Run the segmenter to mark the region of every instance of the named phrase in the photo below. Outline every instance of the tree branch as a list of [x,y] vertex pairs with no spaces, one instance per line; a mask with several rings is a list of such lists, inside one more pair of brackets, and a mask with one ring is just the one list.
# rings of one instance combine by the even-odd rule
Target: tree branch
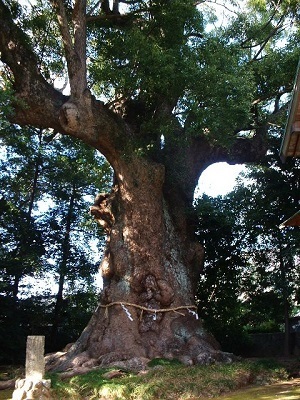
[[221,162],[225,162],[232,164],[252,163],[261,160],[267,151],[268,145],[267,140],[268,124],[266,123],[256,128],[254,138],[245,138],[237,137],[232,144],[228,148],[212,144],[203,134],[191,139],[189,146],[182,146],[172,152],[178,156],[174,159],[170,153],[170,163],[177,164],[177,159],[181,162],[183,157],[186,161],[180,164],[184,166],[180,172],[180,180],[177,184],[177,191],[183,188],[182,192],[189,196],[191,202],[193,198],[194,191],[202,172],[209,166],[214,163]]
[[[260,46],[260,47],[254,56],[250,61],[252,62],[258,60],[258,58],[263,51],[266,46],[269,42],[271,38],[272,38],[281,32],[285,29],[283,22],[285,16],[281,16],[278,21],[277,24],[265,38],[259,42],[254,44],[246,45],[247,42],[252,42],[250,41],[254,39],[253,38],[249,38],[245,40],[245,41],[241,43],[241,47],[245,49],[247,48],[251,49]],[[263,30],[271,23],[273,18],[275,14],[275,11],[274,13],[270,19],[265,25],[262,29]]]
[[269,35],[265,38],[264,42],[262,43],[260,48],[252,59],[252,61],[254,61],[258,60],[259,55],[261,54],[271,38],[275,36],[275,35],[279,33],[284,29],[283,25],[280,24],[271,31]]
[[58,121],[59,110],[66,99],[61,93],[53,88],[43,77],[38,67],[38,60],[35,54],[30,47],[30,40],[18,26],[14,22],[11,16],[9,8],[0,0],[0,45],[1,59],[11,70],[13,77],[13,88],[15,92],[15,101],[13,105],[15,110],[14,114],[11,118],[13,122],[22,125],[30,124],[37,127],[59,129],[63,132]]
[[69,21],[66,9],[62,0],[51,0],[52,5],[56,12],[59,26],[64,46],[71,89],[71,96],[75,98],[79,98],[87,87],[86,76],[86,0],[76,0],[75,3],[72,15],[72,23],[74,32],[72,36],[69,30]]
[[79,59],[80,67],[78,73],[79,75],[76,81],[76,89],[72,88],[76,90],[80,93],[79,94],[83,93],[87,86],[87,82],[86,75],[87,77],[86,62],[86,0],[76,0],[75,3],[73,13],[74,39],[74,48],[77,55]]
[[79,101],[74,103],[69,97],[65,96],[48,83],[39,70],[38,59],[31,47],[30,39],[13,20],[8,7],[0,0],[0,49],[1,59],[11,70],[13,78],[14,99],[12,105],[14,112],[10,117],[10,121],[22,126],[29,125],[41,128],[52,128],[56,131],[79,138],[102,152],[112,164],[117,151],[116,147],[121,145],[121,139],[128,134],[128,130],[122,121],[100,102],[91,96],[88,90],[81,94]]
[[56,12],[58,22],[65,51],[67,59],[67,60],[73,58],[71,57],[75,57],[75,52],[73,46],[72,39],[68,26],[68,20],[66,12],[65,7],[62,0],[51,0],[51,3]]

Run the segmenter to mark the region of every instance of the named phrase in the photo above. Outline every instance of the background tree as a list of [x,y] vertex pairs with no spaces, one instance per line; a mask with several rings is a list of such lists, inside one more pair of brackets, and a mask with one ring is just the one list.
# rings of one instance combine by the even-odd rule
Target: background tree
[[[299,232],[297,228],[279,229],[279,225],[297,210],[299,199],[299,161],[294,159],[282,164],[279,158],[278,151],[280,143],[280,130],[273,128],[270,151],[258,166],[249,166],[234,191],[222,198],[209,198],[205,196],[197,202],[197,208],[200,216],[199,225],[199,238],[204,244],[207,254],[202,280],[199,285],[200,314],[204,317],[209,327],[228,350],[245,351],[245,342],[243,342],[243,332],[280,331],[285,320],[286,343],[285,352],[289,355],[289,327],[288,320],[298,309],[299,253]],[[216,250],[215,242],[219,244]]]
[[[78,138],[101,152],[114,169],[114,184],[111,194],[99,197],[92,212],[107,232],[109,239],[101,267],[105,285],[100,306],[78,341],[54,367],[58,369],[70,368],[74,365],[106,365],[117,359],[165,357],[177,357],[188,363],[203,363],[226,357],[189,311],[193,306],[196,286],[203,259],[203,250],[195,238],[196,216],[192,211],[193,194],[200,175],[207,166],[217,161],[236,163],[257,161],[267,150],[268,122],[274,122],[286,105],[284,94],[290,92],[300,51],[295,45],[298,33],[298,4],[283,1],[275,9],[272,2],[248,3],[228,20],[228,24],[215,29],[205,29],[212,20],[204,2],[183,1],[132,1],[125,4],[125,8],[111,7],[108,1],[95,2],[54,0],[46,4],[39,2],[26,13],[16,3],[2,0],[0,4],[0,51],[9,85],[5,87],[6,93],[13,96],[10,106],[13,110],[8,117],[16,124],[43,127]],[[54,73],[68,76],[70,95],[62,94],[53,78]],[[283,73],[277,74],[286,65],[290,67]],[[181,307],[181,314],[175,313]]]
[[19,132],[17,134],[15,128],[9,131],[10,139],[16,139],[14,145],[10,146],[8,140],[6,148],[1,150],[8,152],[3,156],[9,160],[1,162],[1,195],[2,213],[1,211],[2,223],[3,253],[2,262],[6,265],[7,277],[11,276],[8,291],[12,291],[13,297],[16,302],[18,296],[20,279],[24,275],[32,273],[39,265],[39,259],[43,252],[42,236],[36,224],[32,215],[34,200],[38,200],[39,195],[36,184],[40,166],[40,133],[34,130],[27,131],[23,134]]
[[[27,334],[45,334],[47,339],[47,350],[58,350],[70,341],[75,340],[89,319],[92,312],[96,308],[97,292],[94,283],[94,277],[97,270],[97,263],[89,247],[92,239],[98,247],[104,245],[92,238],[95,229],[91,229],[91,217],[88,212],[90,202],[98,190],[105,190],[111,179],[111,174],[107,163],[96,155],[93,150],[78,143],[74,145],[68,138],[54,138],[49,133],[38,130],[12,127],[1,132],[1,150],[3,157],[1,161],[1,211],[0,215],[1,243],[1,275],[0,302],[2,340],[1,347],[1,361],[18,362],[24,357],[25,342]],[[58,275],[58,293],[54,302],[53,290],[46,281],[52,276]],[[104,238],[103,232],[98,231],[99,239]],[[59,329],[59,341],[56,336]],[[52,336],[49,329],[52,325]],[[35,289],[34,285],[42,285]]]
[[[3,156],[1,163],[0,225],[1,235],[1,267],[0,271],[1,277],[1,332],[3,340],[1,346],[2,357],[12,359],[17,356],[25,342],[23,327],[24,323],[23,308],[19,301],[19,294],[22,289],[21,282],[25,276],[32,276],[43,267],[41,260],[44,253],[44,247],[42,233],[33,215],[33,208],[34,200],[38,201],[39,195],[36,184],[40,166],[40,132],[32,129],[16,133],[16,129],[12,128],[8,129],[9,138],[6,142],[7,146],[2,148]],[[12,146],[10,140],[15,140]]]
[[240,354],[241,346],[246,347],[247,338],[244,334],[245,328],[243,322],[243,305],[240,297],[243,291],[243,279],[245,272],[245,261],[242,255],[242,249],[239,241],[240,237],[237,226],[235,205],[228,196],[212,198],[204,195],[194,203],[199,217],[199,224],[198,237],[205,250],[205,258],[203,272],[199,281],[197,295],[199,316],[205,321],[205,325],[215,336],[225,350]]
[[[70,322],[70,313],[74,312],[70,303],[75,302],[76,293],[83,301],[86,292],[85,306],[89,301],[89,294],[97,292],[94,286],[94,277],[98,269],[93,253],[90,248],[95,229],[91,229],[90,215],[88,212],[90,203],[99,189],[106,190],[111,181],[111,172],[108,165],[103,158],[99,158],[95,152],[79,143],[72,143],[68,137],[63,137],[56,141],[49,164],[44,171],[44,177],[48,183],[47,197],[51,200],[48,210],[41,215],[40,220],[46,234],[47,257],[51,264],[49,268],[54,275],[58,287],[53,311],[51,335],[49,339],[53,349],[57,349],[64,344],[77,338],[84,323],[87,324],[91,313],[82,316],[82,309],[80,328]],[[98,232],[99,239],[104,240],[104,232]],[[102,248],[104,244],[98,241],[97,245]],[[71,319],[76,320],[75,315]],[[69,329],[65,329],[69,323]]]

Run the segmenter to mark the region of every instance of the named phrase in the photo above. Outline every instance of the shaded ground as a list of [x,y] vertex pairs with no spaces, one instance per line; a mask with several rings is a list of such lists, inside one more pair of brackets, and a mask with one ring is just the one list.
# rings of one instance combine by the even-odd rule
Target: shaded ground
[[[287,358],[276,358],[276,361],[285,368],[290,379],[286,381],[282,381],[271,384],[263,385],[257,385],[243,388],[232,392],[232,393],[217,397],[214,398],[214,400],[281,400],[300,400],[300,358],[294,357]],[[197,399],[200,400],[206,400],[204,399]],[[256,360],[252,358],[251,360]]]
[[289,381],[275,383],[270,385],[256,387],[251,387],[239,390],[229,394],[215,398],[214,400],[275,400],[300,400],[300,378],[296,378]]
[[[282,382],[264,386],[246,388],[234,392],[229,395],[214,398],[214,400],[275,400],[300,400],[300,378],[297,378],[290,381]],[[12,390],[5,390],[0,392],[0,400],[6,400],[11,399],[12,394]]]
[[0,390],[0,400],[6,400],[11,399],[13,391],[11,390]]
[[[107,379],[107,374],[98,370],[81,376],[76,376],[71,379],[62,380],[57,375],[53,375],[53,379],[54,397],[61,400],[68,398],[89,400],[92,392],[99,393],[98,398],[126,400],[156,399],[189,400],[208,400],[207,395],[209,399],[222,400],[300,400],[300,358],[290,358],[288,359],[257,359],[245,360],[245,363],[235,363],[228,365],[189,368],[179,365],[173,365],[169,360],[164,368],[165,360],[160,360],[164,363],[155,367],[146,374],[138,374],[122,373],[120,378]],[[0,366],[0,383],[8,382],[12,378],[24,374],[24,368],[9,368]],[[0,400],[11,400],[12,390],[0,390]],[[109,390],[110,395],[100,396],[103,390]],[[66,396],[70,391],[74,391],[73,396]],[[84,387],[88,385],[91,390],[85,391]],[[278,382],[278,378],[283,380]]]

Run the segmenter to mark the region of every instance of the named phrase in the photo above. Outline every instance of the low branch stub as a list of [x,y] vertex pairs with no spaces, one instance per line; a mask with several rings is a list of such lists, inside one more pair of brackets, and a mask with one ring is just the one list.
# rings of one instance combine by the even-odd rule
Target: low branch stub
[[70,132],[73,133],[79,130],[80,123],[79,122],[79,113],[78,108],[76,104],[72,102],[66,102],[62,107],[60,113],[59,120],[62,126],[66,131],[66,132]]

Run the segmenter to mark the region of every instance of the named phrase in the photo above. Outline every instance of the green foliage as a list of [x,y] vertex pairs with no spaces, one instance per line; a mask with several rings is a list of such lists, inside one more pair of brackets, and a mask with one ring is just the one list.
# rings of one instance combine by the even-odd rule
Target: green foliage
[[[78,284],[70,288],[65,287],[62,307],[59,310],[59,322],[57,328],[57,332],[53,332],[55,310],[56,300],[55,296],[45,296],[44,300],[48,303],[46,316],[43,321],[39,321],[35,326],[32,322],[29,324],[33,332],[38,332],[46,336],[46,351],[51,352],[64,349],[63,348],[68,344],[76,341],[88,323],[93,313],[97,306],[99,300],[95,289],[90,282],[88,289],[86,286],[82,287]],[[33,319],[29,319],[30,323]]]
[[[182,101],[182,106],[188,116],[191,112],[193,116],[188,127],[189,133],[195,136],[201,133],[207,137],[210,142],[220,144],[223,146],[230,146],[235,136],[235,131],[240,129],[249,123],[249,113],[254,94],[254,83],[251,69],[241,65],[240,54],[237,47],[229,43],[228,37],[219,35],[215,37],[208,37],[203,40],[201,48],[197,50],[197,58],[198,70],[194,75],[193,87],[188,90]],[[208,82],[213,82],[213,86],[208,84]]]
[[[150,18],[145,14],[140,20],[124,29],[100,29],[96,26],[92,31],[91,38],[91,54],[94,62],[90,65],[91,77],[96,93],[110,95],[111,99],[116,99],[120,96],[127,98],[134,98],[138,97],[143,100],[147,107],[153,107],[161,96],[177,97],[185,86],[188,75],[191,69],[189,57],[191,53],[182,31],[188,36],[191,31],[195,33],[202,32],[203,28],[200,15],[195,9],[191,1],[183,2],[173,0],[172,5],[162,3],[153,4],[150,13]],[[132,4],[132,11],[137,12],[138,6]]]
[[[26,336],[30,334],[46,334],[47,351],[61,349],[67,343],[76,340],[87,323],[96,306],[97,300],[96,290],[94,286],[94,276],[97,271],[97,262],[90,248],[92,239],[96,242],[94,234],[103,240],[105,235],[92,224],[88,209],[98,191],[107,191],[111,181],[111,171],[107,163],[91,149],[66,137],[54,137],[50,133],[31,128],[23,129],[13,126],[1,131],[1,150],[4,156],[1,160],[0,189],[0,230],[2,239],[0,249],[1,260],[0,271],[1,282],[0,287],[1,362],[14,362],[23,361]],[[58,310],[56,294],[45,281],[52,278],[61,283],[62,299]],[[55,341],[51,340],[55,314],[55,327],[59,333]],[[43,287],[37,288],[32,282],[37,278]]]
[[178,360],[174,359],[168,360],[170,359],[158,358],[154,358],[148,363],[148,367],[150,367],[152,368],[156,366],[163,366],[163,367],[181,365],[182,363]]
[[66,72],[65,63],[62,55],[63,53],[63,47],[62,42],[59,38],[59,30],[57,25],[52,21],[55,21],[57,17],[52,7],[40,0],[37,0],[34,4],[30,12],[28,10],[21,22],[24,31],[30,33],[30,39],[31,37],[33,47],[35,48],[38,55],[41,71],[46,79],[53,84],[54,79],[60,78],[64,84],[65,78],[64,76]]
[[[295,1],[281,1],[276,8],[271,1],[244,1],[241,7],[240,2],[230,1],[217,13],[204,2],[195,6],[195,1],[133,1],[126,3],[118,17],[114,15],[105,16],[98,2],[90,1],[87,8],[87,78],[92,92],[122,114],[126,122],[130,122],[138,134],[127,146],[142,156],[158,159],[162,148],[157,144],[162,134],[169,139],[168,144],[175,140],[184,143],[191,137],[205,137],[212,145],[230,148],[239,131],[255,129],[272,114],[275,100],[282,106],[288,101],[283,95],[291,91],[293,79],[300,53],[299,46],[299,4]],[[39,61],[41,72],[49,82],[64,86],[66,70],[63,45],[60,35],[55,13],[50,4],[38,0],[32,7],[24,8],[16,2],[9,2],[10,9],[20,27],[26,32]],[[184,134],[175,138],[174,131],[175,121],[185,128]],[[71,27],[72,5],[66,3],[66,11]],[[130,100],[139,106],[139,112],[136,107],[127,115]],[[225,22],[221,24],[218,18],[225,13]],[[233,13],[225,12],[232,7]],[[71,28],[70,35],[72,39],[74,34]]]
[[249,344],[247,332],[281,331],[284,318],[284,304],[290,302],[290,312],[297,310],[297,290],[300,270],[297,260],[299,256],[299,232],[296,228],[287,228],[286,232],[279,229],[279,225],[297,210],[299,194],[299,172],[297,160],[290,160],[284,165],[280,162],[277,149],[279,148],[278,132],[273,131],[273,147],[260,165],[247,168],[247,172],[233,192],[224,197],[212,198],[205,196],[198,200],[196,207],[199,217],[198,239],[205,245],[206,257],[203,274],[200,280],[198,294],[200,315],[206,322],[207,326],[215,335],[227,351],[244,351]]
[[242,313],[242,307],[241,302],[237,300],[240,293],[241,279],[241,271],[243,263],[233,229],[235,215],[231,213],[232,205],[229,201],[220,197],[215,199],[204,196],[196,203],[196,208],[199,218],[199,227],[198,236],[200,241],[204,244],[206,252],[206,259],[203,274],[200,278],[199,287],[197,297],[199,304],[199,311],[200,315],[204,320],[207,328],[214,334],[224,350],[240,353],[241,347],[246,347],[248,339],[243,331],[243,327],[240,320]]
[[7,117],[13,113],[13,108],[12,110],[11,102],[13,98],[13,91],[11,87],[7,84],[5,84],[3,79],[4,78],[0,77],[0,126],[0,130],[2,130],[9,127],[9,124],[7,120]]

